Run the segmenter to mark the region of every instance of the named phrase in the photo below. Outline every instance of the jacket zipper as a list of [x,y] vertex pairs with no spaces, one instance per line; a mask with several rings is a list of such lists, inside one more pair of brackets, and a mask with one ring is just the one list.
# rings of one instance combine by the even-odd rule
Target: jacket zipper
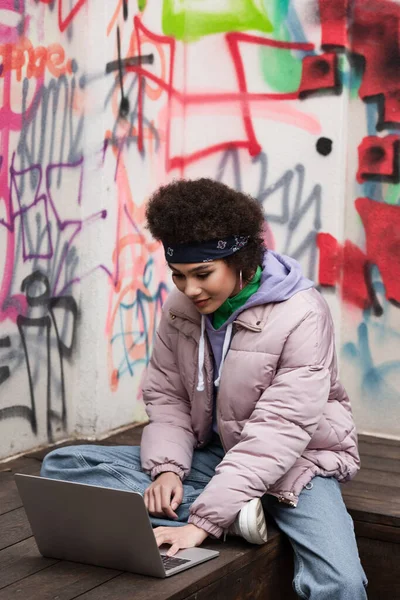
[[218,429],[218,433],[221,440],[222,446],[226,454],[227,451],[223,438],[222,431],[220,425],[220,417],[218,401],[218,392],[217,392],[215,401],[216,403],[217,423]]
[[[270,495],[276,497],[280,504],[281,503],[286,504],[294,508],[298,505],[297,504],[295,501],[290,500],[286,498],[282,495],[278,493],[266,492]],[[288,492],[288,494],[294,496],[293,492]]]
[[[226,447],[224,441],[220,424],[220,416],[218,402],[218,392],[215,397],[217,416],[217,423],[219,436],[221,440],[222,446],[226,454]],[[261,327],[254,326],[239,320],[235,320],[233,323],[234,325],[238,325],[252,331],[257,332],[263,331]],[[198,322],[188,316],[188,315],[177,312],[170,310],[169,313],[171,318],[174,319],[178,316],[178,317],[186,319],[195,324],[198,325]],[[286,504],[292,507],[296,507],[298,505],[292,501],[287,499],[283,496],[278,494],[270,494],[277,498],[280,503]],[[227,537],[228,529],[224,529],[223,538],[224,543]],[[213,395],[213,382],[211,392]]]

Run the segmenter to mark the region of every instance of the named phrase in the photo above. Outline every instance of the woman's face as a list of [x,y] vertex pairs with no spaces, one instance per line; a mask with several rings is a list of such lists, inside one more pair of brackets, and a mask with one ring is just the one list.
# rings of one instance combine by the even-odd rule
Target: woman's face
[[235,269],[227,264],[224,260],[216,260],[208,263],[169,264],[172,271],[172,277],[175,285],[182,292],[193,302],[197,310],[202,314],[210,314],[216,311],[225,301],[228,297],[236,295],[240,290],[240,283]]

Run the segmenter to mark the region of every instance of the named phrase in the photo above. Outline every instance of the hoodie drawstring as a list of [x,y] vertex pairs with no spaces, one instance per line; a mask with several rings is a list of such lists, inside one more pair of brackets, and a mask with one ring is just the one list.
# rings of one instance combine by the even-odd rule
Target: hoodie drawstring
[[232,323],[229,323],[226,329],[223,346],[221,362],[219,367],[218,376],[214,383],[216,387],[219,387],[220,380],[222,372],[222,370],[226,355],[228,351],[230,345],[232,334],[232,330],[233,326]]
[[[203,372],[205,356],[205,317],[203,314],[201,317],[201,332],[199,341],[198,364],[198,376],[197,391],[204,391],[205,388],[204,383],[204,377]],[[221,361],[219,368],[218,376],[214,383],[217,388],[219,386],[223,365],[230,345],[232,334],[233,325],[231,323],[227,326],[224,340]]]
[[198,378],[197,391],[204,391],[204,377],[203,372],[205,353],[205,318],[203,314],[201,317],[201,333],[199,342],[198,365]]

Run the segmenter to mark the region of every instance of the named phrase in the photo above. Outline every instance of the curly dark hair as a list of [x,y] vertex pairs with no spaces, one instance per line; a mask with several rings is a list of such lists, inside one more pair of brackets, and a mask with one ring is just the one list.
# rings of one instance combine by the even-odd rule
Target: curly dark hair
[[266,248],[263,236],[264,218],[262,210],[257,201],[248,195],[237,191],[220,182],[207,178],[201,178],[196,180],[177,180],[158,189],[151,197],[146,210],[147,226],[153,237],[166,243],[180,243],[203,242],[235,235],[250,237],[248,244],[238,252],[223,259],[230,265],[243,272],[243,279],[248,280],[259,265],[261,265]]

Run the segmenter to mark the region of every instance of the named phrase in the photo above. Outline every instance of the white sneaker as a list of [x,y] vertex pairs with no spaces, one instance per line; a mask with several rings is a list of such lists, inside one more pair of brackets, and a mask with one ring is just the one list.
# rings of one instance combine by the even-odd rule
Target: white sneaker
[[242,537],[250,543],[261,545],[267,542],[268,538],[267,526],[262,505],[260,498],[256,498],[246,503],[237,516],[235,521],[229,529],[228,533]]

